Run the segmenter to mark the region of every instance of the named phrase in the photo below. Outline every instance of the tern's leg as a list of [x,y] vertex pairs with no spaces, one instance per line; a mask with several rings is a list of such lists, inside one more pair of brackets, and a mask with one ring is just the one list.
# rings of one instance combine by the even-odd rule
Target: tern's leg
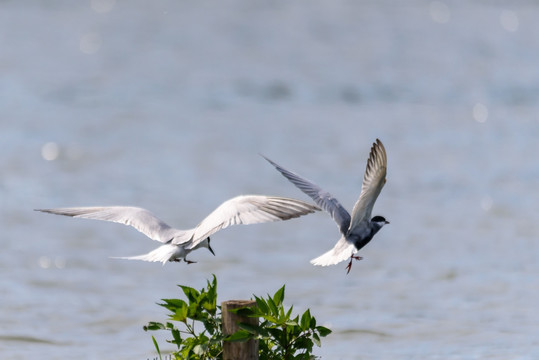
[[352,254],[350,258],[350,262],[348,264],[346,268],[347,270],[347,275],[350,271],[352,266],[352,263],[354,259],[359,261],[360,260],[363,258],[359,256],[355,256]]
[[184,260],[187,264],[193,264],[197,262],[195,261],[193,261],[187,260],[185,257]]

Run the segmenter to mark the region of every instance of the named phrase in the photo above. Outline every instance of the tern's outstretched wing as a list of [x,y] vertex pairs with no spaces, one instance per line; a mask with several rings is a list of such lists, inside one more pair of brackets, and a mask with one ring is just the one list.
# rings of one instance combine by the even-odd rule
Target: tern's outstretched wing
[[79,218],[93,219],[114,222],[124,224],[133,227],[153,240],[159,241],[165,243],[169,241],[176,236],[182,235],[184,231],[172,228],[147,210],[139,207],[113,206],[109,207],[78,207],[50,209],[36,209],[36,211]]
[[192,249],[209,236],[220,230],[232,225],[245,224],[243,225],[291,219],[321,210],[315,206],[302,201],[289,198],[259,195],[245,195],[236,197],[226,201],[218,207],[210,214],[193,230],[192,243],[187,246],[188,249]]
[[349,229],[351,230],[358,226],[363,222],[371,220],[371,215],[374,204],[382,189],[386,181],[387,163],[387,157],[385,149],[381,141],[378,138],[371,149],[365,172],[360,196],[353,209],[352,214],[352,218]]
[[267,158],[263,156],[268,162],[274,166],[277,170],[297,187],[315,201],[315,203],[330,214],[337,224],[342,234],[346,234],[350,223],[350,216],[344,207],[340,204],[338,200],[315,184],[297,174],[286,169]]

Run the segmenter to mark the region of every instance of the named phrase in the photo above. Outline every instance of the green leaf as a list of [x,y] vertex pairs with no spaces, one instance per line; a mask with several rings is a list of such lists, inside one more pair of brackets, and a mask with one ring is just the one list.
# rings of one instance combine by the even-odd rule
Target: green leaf
[[217,299],[217,279],[214,273],[213,275],[213,279],[211,285],[209,281],[207,281],[207,292],[210,299]]
[[269,308],[267,304],[264,300],[260,298],[255,296],[255,298],[257,305],[258,309],[260,309],[262,315],[263,314],[268,314],[269,310]]
[[274,295],[272,301],[273,299],[274,304],[278,306],[281,305],[284,299],[285,291],[285,285],[283,285]]
[[271,314],[276,317],[278,317],[279,313],[277,307],[275,303],[271,297],[268,297],[267,302],[268,306],[270,310],[270,314]]
[[176,344],[179,349],[182,343],[182,340],[180,331],[177,329],[172,329],[171,332],[174,339],[173,343],[174,342]]
[[203,321],[202,322],[206,330],[212,335],[214,334],[218,327],[218,325],[213,318],[209,318]]
[[286,319],[290,319],[293,308],[293,306],[291,306],[287,312],[286,315]]
[[180,358],[183,359],[189,359],[192,348],[195,346],[193,338],[189,338],[185,340],[183,348],[180,349]]
[[294,343],[295,347],[299,350],[304,350],[307,352],[308,352],[312,351],[313,345],[313,340],[309,339],[311,338],[304,337],[300,337],[302,338],[298,338],[296,342]]
[[203,313],[199,307],[197,303],[190,303],[187,309],[186,313],[188,318],[189,318],[200,321],[206,318],[207,318],[207,314]]
[[196,290],[194,288],[181,285],[179,285],[182,289],[186,297],[188,298],[189,302],[197,302],[197,300],[200,296],[200,293]]
[[277,318],[269,314],[267,315],[261,315],[259,316],[266,320],[274,324],[277,324],[278,322]]
[[261,328],[257,325],[254,325],[240,322],[238,325],[240,329],[246,330],[247,331],[252,334],[256,334],[259,333],[260,329]]
[[209,298],[204,299],[201,303],[202,308],[207,311],[211,314],[215,314],[216,308],[216,298],[211,299],[211,298],[207,297]]
[[170,319],[173,320],[185,323],[187,320],[188,311],[188,307],[186,303],[184,302],[183,301],[183,306],[176,308],[176,310],[174,314],[170,315]]
[[224,340],[230,342],[243,342],[253,338],[253,334],[250,332],[244,329],[240,329],[233,334],[225,338]]
[[275,342],[280,344],[284,346],[285,344],[286,346],[286,335],[284,331],[278,328],[267,328],[268,332],[275,340]]
[[232,313],[236,314],[241,317],[259,317],[258,312],[256,307],[241,307],[239,308],[228,310]]
[[166,303],[161,304],[157,304],[159,305],[166,308],[170,311],[174,313],[175,313],[177,309],[187,305],[186,302],[180,299],[161,299]]
[[316,327],[316,319],[313,317],[312,316],[310,323],[310,329],[315,329]]
[[147,325],[143,327],[144,331],[149,331],[162,330],[166,329],[164,325],[162,323],[156,322],[149,322],[148,325]]
[[319,347],[321,347],[321,342],[320,338],[317,333],[313,333],[313,340],[315,344]]
[[290,327],[294,327],[299,326],[298,322],[293,320],[289,320],[285,322],[284,321],[284,325],[286,325]]
[[162,360],[161,353],[158,345],[156,340],[155,339],[153,335],[152,336],[152,340],[156,349],[157,352],[159,356],[159,359]]
[[309,329],[310,328],[311,320],[311,316],[310,311],[308,308],[303,314],[300,321],[300,325],[302,330],[305,331]]
[[317,326],[316,329],[319,332],[320,336],[325,337],[331,333],[333,331],[323,326]]

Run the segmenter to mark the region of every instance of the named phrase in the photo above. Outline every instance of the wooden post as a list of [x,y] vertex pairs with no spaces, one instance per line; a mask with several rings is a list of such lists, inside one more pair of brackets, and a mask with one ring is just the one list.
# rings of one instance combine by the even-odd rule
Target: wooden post
[[[246,300],[230,300],[221,303],[222,325],[223,334],[226,336],[233,334],[239,329],[238,323],[241,322],[253,325],[258,325],[258,318],[243,317],[229,311],[230,310],[245,307],[251,307],[256,305],[256,301]],[[223,347],[223,360],[259,360],[258,349],[258,340],[251,339],[245,342],[224,342]]]

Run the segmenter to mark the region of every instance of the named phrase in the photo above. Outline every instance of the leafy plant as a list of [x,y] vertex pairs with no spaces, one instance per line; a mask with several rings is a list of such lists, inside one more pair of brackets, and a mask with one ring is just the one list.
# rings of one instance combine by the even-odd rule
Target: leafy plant
[[285,285],[272,296],[268,295],[267,300],[255,296],[257,306],[235,310],[239,315],[264,319],[258,326],[241,323],[239,324],[240,330],[230,337],[228,341],[243,341],[250,338],[259,339],[259,347],[260,359],[269,360],[315,359],[312,353],[313,345],[321,346],[321,339],[332,332],[327,327],[317,326],[316,321],[308,309],[300,316],[291,317],[293,306],[288,309],[284,307],[283,303],[285,292]]
[[[321,346],[321,338],[326,336],[332,331],[324,327],[316,325],[316,319],[310,315],[310,310],[306,310],[301,316],[292,316],[293,306],[285,310],[283,303],[285,292],[285,286],[281,287],[274,295],[265,299],[255,296],[257,306],[231,310],[243,316],[256,317],[262,320],[258,326],[240,323],[240,330],[228,337],[224,336],[221,329],[221,307],[217,305],[217,280],[214,274],[212,282],[207,281],[207,289],[196,290],[186,286],[179,286],[187,298],[187,302],[180,299],[163,299],[159,305],[170,311],[168,323],[151,322],[144,327],[144,331],[165,330],[171,331],[172,339],[167,341],[177,346],[177,351],[171,354],[174,359],[191,360],[222,359],[222,341],[245,341],[249,339],[259,339],[259,357],[263,360],[315,359],[312,353],[313,345]],[[161,352],[156,340],[152,335],[153,343],[161,360]],[[195,326],[199,327],[202,323],[203,329],[197,333]],[[179,329],[174,323],[178,323]]]
[[[169,318],[170,321],[165,323],[155,322],[151,322],[144,326],[144,331],[165,330],[169,330],[172,336],[172,340],[167,340],[168,342],[176,345],[178,350],[172,354],[177,359],[205,360],[206,359],[220,359],[222,351],[222,340],[225,338],[221,331],[221,317],[217,310],[221,308],[216,305],[217,295],[217,280],[214,274],[212,282],[207,281],[207,289],[202,289],[198,291],[193,288],[179,285],[187,299],[187,302],[180,299],[162,299],[163,303],[158,304],[170,311]],[[153,341],[159,356],[161,357],[160,349],[154,337],[152,336]],[[198,333],[196,330],[196,323],[201,323],[204,329]],[[181,324],[179,329],[173,322]]]

